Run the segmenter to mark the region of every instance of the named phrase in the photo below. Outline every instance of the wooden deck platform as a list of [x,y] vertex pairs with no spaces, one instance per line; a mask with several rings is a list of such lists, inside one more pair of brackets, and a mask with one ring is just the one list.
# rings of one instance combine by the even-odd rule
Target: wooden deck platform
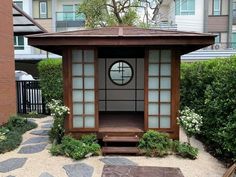
[[142,112],[103,112],[99,114],[99,123],[100,127],[99,128],[99,132],[143,132],[144,130],[144,113]]
[[99,125],[98,138],[103,139],[103,137],[107,135],[122,136],[126,136],[128,135],[133,136],[137,135],[137,136],[141,137],[144,132],[144,113],[142,112],[103,112],[99,114]]

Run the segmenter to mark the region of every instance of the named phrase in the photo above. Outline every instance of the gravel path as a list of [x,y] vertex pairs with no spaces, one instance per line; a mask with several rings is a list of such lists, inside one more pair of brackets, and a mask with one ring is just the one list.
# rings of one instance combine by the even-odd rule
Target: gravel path
[[[163,158],[150,158],[138,156],[104,156],[92,157],[79,161],[75,161],[69,158],[61,157],[55,157],[51,156],[48,150],[50,146],[48,139],[47,133],[52,123],[52,118],[49,116],[42,119],[33,119],[38,124],[38,128],[30,131],[24,134],[21,146],[15,150],[4,154],[0,154],[0,176],[3,177],[11,176],[20,177],[101,177],[102,172],[104,165],[123,165],[148,166],[171,167],[180,168],[180,169],[185,177],[222,177],[226,169],[221,163],[205,151],[201,143],[193,138],[192,145],[200,149],[198,159],[194,160],[183,159],[175,156],[170,156]],[[186,136],[181,130],[180,137],[180,141],[186,141]]]

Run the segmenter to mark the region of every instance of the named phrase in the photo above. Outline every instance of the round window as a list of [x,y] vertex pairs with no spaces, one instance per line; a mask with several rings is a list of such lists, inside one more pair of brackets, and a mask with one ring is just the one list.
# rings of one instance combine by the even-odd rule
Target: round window
[[116,61],[116,62],[112,64],[109,70],[109,75],[110,79],[113,83],[121,86],[124,85],[128,84],[132,79],[133,75],[133,70],[130,64],[125,61]]

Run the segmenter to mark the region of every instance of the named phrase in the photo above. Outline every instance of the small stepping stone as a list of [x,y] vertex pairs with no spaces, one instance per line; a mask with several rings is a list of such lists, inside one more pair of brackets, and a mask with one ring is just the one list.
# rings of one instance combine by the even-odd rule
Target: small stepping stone
[[66,172],[68,177],[92,177],[94,169],[93,167],[88,165],[84,163],[78,163],[80,164],[76,164],[66,165],[62,167],[64,168]]
[[33,130],[35,131],[31,131],[30,134],[36,135],[40,135],[43,136],[48,135],[49,131],[50,130]]
[[24,146],[17,152],[20,154],[31,154],[40,152],[44,150],[47,145],[48,144],[39,144],[35,145],[32,145]]
[[39,177],[55,177],[53,176],[47,172],[43,172]]
[[16,169],[21,168],[25,163],[27,159],[28,158],[13,158],[0,162],[0,172],[4,173],[9,172]]
[[51,124],[55,121],[51,120],[47,120],[42,122],[43,123],[51,123]]
[[126,158],[114,157],[110,158],[103,158],[99,160],[101,161],[107,165],[111,165],[124,166],[137,166],[137,164],[130,160]]
[[51,128],[52,127],[52,123],[47,123],[49,124],[45,124],[40,127],[42,128]]
[[49,138],[48,140],[48,137],[35,137],[31,138],[27,140],[23,143],[22,144],[22,145],[29,144],[41,143],[48,142]]

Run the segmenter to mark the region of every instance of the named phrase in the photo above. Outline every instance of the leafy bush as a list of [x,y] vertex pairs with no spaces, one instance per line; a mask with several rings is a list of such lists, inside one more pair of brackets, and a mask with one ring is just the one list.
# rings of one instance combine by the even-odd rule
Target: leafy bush
[[198,149],[193,147],[190,145],[186,143],[181,143],[178,141],[173,141],[172,147],[173,151],[177,154],[176,155],[183,157],[183,158],[196,159],[198,154]]
[[170,150],[171,146],[171,141],[169,138],[168,134],[160,133],[156,131],[152,130],[148,130],[150,131],[146,132],[140,140],[139,143],[139,147],[143,152],[145,155],[154,157],[159,156],[161,157],[167,155]]
[[4,127],[0,127],[0,153],[4,153],[15,149],[19,146],[22,141],[22,134],[29,130],[30,130],[37,127],[37,124],[33,122],[27,121],[27,119],[17,116],[12,116]]
[[43,97],[45,98],[46,103],[50,102],[52,99],[61,100],[62,102],[63,98],[63,88],[62,69],[62,60],[60,59],[49,59],[47,60],[43,60],[39,62],[38,67],[40,82],[40,86],[42,90]]
[[[54,155],[62,155],[73,158],[73,159],[77,160],[93,155],[99,155],[100,153],[100,148],[99,144],[95,143],[91,143],[91,141],[86,141],[90,144],[83,143],[85,142],[78,140],[77,140],[73,138],[70,136],[64,136],[62,140],[61,144],[55,145],[52,146],[50,150],[51,154]],[[88,139],[92,140],[94,137],[94,135],[91,135],[91,138]],[[89,136],[86,136],[87,140]]]
[[219,59],[211,61],[203,62],[198,62],[191,64],[183,64],[181,67],[181,104],[182,108],[187,105],[190,109],[193,109],[199,114],[203,116],[203,124],[201,128],[201,139],[203,139],[208,148],[212,153],[221,158],[225,158],[233,160],[236,155],[236,141],[235,137],[236,127],[236,113],[235,115],[236,109],[236,55],[228,59]]
[[202,116],[199,115],[194,112],[194,111],[187,107],[186,107],[181,111],[180,112],[180,117],[178,118],[178,122],[184,130],[188,138],[188,142],[190,145],[190,138],[198,133],[200,133],[200,128],[202,125]]
[[97,143],[97,138],[95,134],[89,134],[87,135],[82,135],[81,139],[80,140],[84,143],[88,145],[93,145],[91,144]]
[[49,134],[50,139],[52,142],[55,141],[55,143],[61,143],[61,141],[64,135],[65,130],[64,127],[64,120],[67,114],[69,114],[69,108],[62,106],[62,102],[59,100],[55,100],[53,99],[49,104],[48,102],[48,106],[51,111],[51,114],[54,118],[53,126],[50,131]]
[[27,119],[19,116],[11,116],[9,119],[8,123],[8,127],[12,127],[16,128],[17,127],[21,127],[27,124]]
[[175,153],[175,154],[184,158],[196,159],[198,154],[198,149],[193,147],[190,145],[185,143],[181,143],[178,141],[174,141],[170,140],[168,134],[158,132],[153,130],[150,130],[144,134],[139,143],[139,148],[146,156],[157,157],[162,157],[169,154]]

